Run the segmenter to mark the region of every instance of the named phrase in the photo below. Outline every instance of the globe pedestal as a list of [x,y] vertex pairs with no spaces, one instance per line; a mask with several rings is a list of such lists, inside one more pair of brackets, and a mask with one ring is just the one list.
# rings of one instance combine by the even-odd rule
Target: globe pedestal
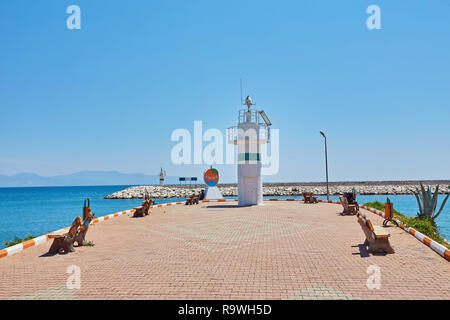
[[206,186],[203,200],[218,200],[223,199],[223,197],[218,187],[217,186],[219,179],[219,173],[217,169],[211,167],[211,168],[206,170],[204,173],[204,179]]
[[205,191],[204,200],[217,200],[224,199],[218,187],[216,186],[206,186]]

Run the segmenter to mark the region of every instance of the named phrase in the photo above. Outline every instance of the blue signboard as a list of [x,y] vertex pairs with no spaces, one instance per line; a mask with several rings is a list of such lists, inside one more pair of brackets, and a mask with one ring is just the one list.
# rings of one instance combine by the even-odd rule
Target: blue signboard
[[181,182],[185,182],[186,183],[187,181],[192,182],[192,181],[196,182],[197,181],[197,177],[179,177],[179,181],[181,185]]

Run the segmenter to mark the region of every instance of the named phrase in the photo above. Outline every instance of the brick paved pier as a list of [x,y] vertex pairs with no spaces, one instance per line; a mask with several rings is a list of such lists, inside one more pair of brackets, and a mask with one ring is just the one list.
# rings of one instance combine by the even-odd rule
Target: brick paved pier
[[[76,248],[75,253],[46,256],[51,242],[28,249],[15,255],[0,260],[0,299],[384,299],[450,299],[450,263],[410,235],[396,227],[390,227],[391,242],[397,253],[390,255],[370,255],[363,249],[364,235],[354,216],[340,216],[341,205],[323,203],[308,205],[298,202],[266,202],[264,206],[256,207],[238,208],[235,203],[205,203],[193,206],[173,206],[153,209],[150,216],[143,218],[119,217],[91,226],[86,239],[94,242],[96,246]],[[69,276],[66,271],[70,265],[80,266],[81,274],[81,289],[67,289],[66,282]],[[381,289],[367,289],[367,267],[377,265],[381,272]],[[381,225],[383,219],[363,209],[375,225]]]

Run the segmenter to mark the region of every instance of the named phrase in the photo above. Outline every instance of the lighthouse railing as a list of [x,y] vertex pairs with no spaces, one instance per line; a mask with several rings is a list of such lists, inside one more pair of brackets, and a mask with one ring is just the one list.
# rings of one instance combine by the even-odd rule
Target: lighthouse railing
[[[270,127],[269,127],[264,124],[259,124],[257,128],[258,132],[257,131],[257,136],[260,143],[270,143]],[[229,144],[237,144],[238,142],[239,132],[239,128],[238,126],[235,126],[227,128],[227,140]]]
[[254,109],[249,109],[251,110],[245,109],[240,109],[239,112],[238,123],[252,122],[253,123],[259,123],[259,114],[258,110]]

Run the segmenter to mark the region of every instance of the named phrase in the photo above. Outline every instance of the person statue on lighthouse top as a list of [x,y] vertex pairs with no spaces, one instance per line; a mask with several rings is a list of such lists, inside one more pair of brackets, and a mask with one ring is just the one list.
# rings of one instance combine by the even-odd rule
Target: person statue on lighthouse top
[[253,103],[251,98],[249,94],[246,98],[245,104],[246,104],[249,109],[250,109],[251,105],[254,105],[254,103]]

